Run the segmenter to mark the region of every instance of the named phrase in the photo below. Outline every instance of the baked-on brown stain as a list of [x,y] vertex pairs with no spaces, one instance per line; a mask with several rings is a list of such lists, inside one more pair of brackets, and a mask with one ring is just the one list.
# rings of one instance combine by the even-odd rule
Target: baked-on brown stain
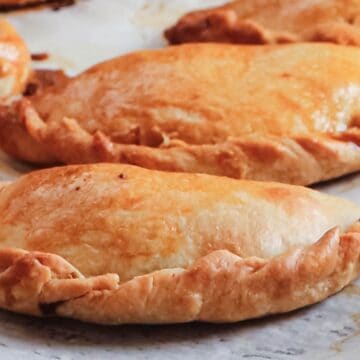
[[31,55],[31,59],[34,61],[44,61],[48,59],[49,58],[49,54],[45,53],[34,53],[32,54]]

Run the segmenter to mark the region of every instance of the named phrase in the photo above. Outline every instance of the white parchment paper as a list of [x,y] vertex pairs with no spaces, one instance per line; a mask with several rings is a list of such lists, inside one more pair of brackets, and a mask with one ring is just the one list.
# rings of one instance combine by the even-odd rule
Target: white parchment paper
[[[285,315],[228,325],[192,324],[165,326],[132,326],[102,327],[61,319],[37,319],[0,311],[0,360],[17,359],[140,359],[343,359],[360,360],[360,282],[348,287],[341,293],[320,304]],[[186,11],[210,5],[217,5],[223,2],[219,0],[80,0],[78,5],[57,11],[23,12],[8,16],[26,40],[32,52],[46,52],[51,55],[48,61],[34,64],[40,67],[62,68],[70,74],[75,74],[98,62],[136,49],[161,47],[166,45],[161,32]],[[360,175],[354,175],[317,187],[321,190],[347,198],[360,204]],[[0,152],[0,180],[13,179],[30,170],[29,166],[13,161]]]

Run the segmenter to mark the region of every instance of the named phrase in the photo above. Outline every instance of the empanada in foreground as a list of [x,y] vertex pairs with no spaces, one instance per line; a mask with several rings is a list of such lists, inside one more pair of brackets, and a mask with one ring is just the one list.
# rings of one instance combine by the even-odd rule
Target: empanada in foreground
[[122,162],[160,170],[208,173],[238,178],[277,181],[300,184],[310,184],[360,170],[360,49],[326,44],[299,44],[272,47],[238,46],[215,44],[200,44],[179,46],[155,51],[144,51],[117,58],[98,65],[74,78],[62,80],[56,85],[45,88],[40,87],[37,93],[0,110],[0,144],[5,151],[19,159],[46,165],[58,163]]
[[4,100],[8,97],[21,94],[25,89],[26,84],[31,73],[30,69],[31,67],[31,58],[26,46],[21,38],[9,22],[0,18],[0,100]]
[[360,46],[360,0],[355,0],[238,0],[219,7],[188,13],[181,18],[176,25],[167,30],[165,34],[170,43],[176,44],[190,42],[222,42],[248,44],[263,44],[286,43],[310,41],[323,42],[332,42],[338,44]]
[[337,292],[358,276],[360,263],[359,207],[346,201],[328,196],[305,188],[275,183],[249,182],[205,175],[159,172],[126,165],[98,164],[55,168],[31,173],[12,183],[3,184],[0,193],[0,307],[22,313],[37,315],[59,315],[102,324],[187,322],[197,320],[215,322],[231,322],[265,315],[290,311],[320,301]]

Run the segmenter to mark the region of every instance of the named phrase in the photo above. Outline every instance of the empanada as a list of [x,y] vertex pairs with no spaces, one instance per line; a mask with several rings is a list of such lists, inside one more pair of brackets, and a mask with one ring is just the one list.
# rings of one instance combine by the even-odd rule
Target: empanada
[[188,13],[181,18],[176,25],[166,31],[165,35],[170,42],[174,44],[189,42],[224,42],[248,44],[267,44],[309,41],[319,41],[332,42],[340,44],[360,46],[360,0],[239,0],[220,7]]
[[22,177],[13,183],[2,184],[0,195],[0,307],[22,313],[37,315],[57,315],[105,324],[186,322],[196,320],[215,322],[231,322],[276,313],[285,312],[320,301],[337,292],[358,276],[360,268],[360,208],[348,202],[306,188],[275,183],[243,181],[206,175],[161,172],[112,163],[61,167],[38,171]]
[[191,44],[159,50],[138,52],[102,63],[71,79],[63,79],[53,86],[41,89],[35,94],[0,110],[0,144],[5,151],[19,159],[46,165],[58,163],[123,162],[159,170],[197,172],[260,180],[270,180],[300,184],[309,184],[360,170],[360,49],[329,44],[298,44],[271,47],[210,44]]
[[54,8],[58,8],[63,6],[67,6],[71,5],[75,3],[75,0],[0,0],[0,11],[7,12],[5,11],[10,11],[20,9],[42,5],[50,5],[54,7]]
[[21,94],[25,88],[25,86],[31,73],[31,58],[26,46],[23,41],[9,22],[4,19],[0,19],[0,100],[3,100],[8,97]]

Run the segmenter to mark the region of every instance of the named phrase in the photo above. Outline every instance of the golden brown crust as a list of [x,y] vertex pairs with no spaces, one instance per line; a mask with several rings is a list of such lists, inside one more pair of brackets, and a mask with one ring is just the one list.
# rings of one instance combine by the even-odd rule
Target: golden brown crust
[[23,41],[8,21],[4,19],[0,19],[0,100],[14,95],[18,95],[22,93],[24,89],[30,74],[31,58],[26,46]]
[[158,172],[125,165],[98,164],[55,168],[32,173],[0,188],[0,307],[14,311],[37,315],[59,315],[102,324],[183,322],[196,320],[216,322],[228,322],[288,311],[320,301],[340,290],[358,276],[360,268],[360,209],[351,203],[304,188],[274,183],[257,183],[203,175]]
[[60,315],[103,324],[136,323],[162,323],[195,321],[220,322],[233,322],[266,315],[286,312],[318,302],[339,291],[358,276],[360,264],[360,234],[350,234],[339,237],[339,232],[335,229],[326,234],[314,245],[279,256],[267,261],[257,258],[241,258],[226,251],[216,251],[200,259],[192,266],[186,270],[163,270],[131,280],[123,284],[116,290],[102,292],[98,291],[89,292],[83,297],[65,302],[57,307],[56,313]]
[[[25,116],[23,120],[27,134],[31,134],[31,138],[36,144],[40,144],[43,149],[38,156],[44,155],[49,163],[55,161],[67,164],[102,162],[118,162],[141,166],[151,169],[170,171],[179,171],[220,175],[241,179],[266,180],[297,184],[309,184],[338,177],[344,174],[360,170],[360,128],[355,128],[339,134],[317,134],[301,135],[284,138],[277,136],[262,136],[250,135],[239,139],[233,138],[218,144],[190,145],[183,142],[173,141],[166,145],[156,148],[137,145],[125,145],[114,142],[101,132],[97,132],[93,135],[83,130],[75,120],[66,118],[47,127],[25,101],[23,103]],[[28,146],[21,138],[22,126],[16,137],[20,144]],[[18,153],[7,151],[16,157]],[[56,158],[51,158],[51,154],[56,154]],[[14,132],[14,128],[9,131]]]
[[74,268],[63,259],[57,255],[35,252],[28,252],[23,250],[13,249],[0,249],[0,267],[2,271],[0,275],[0,306],[6,309],[22,313],[37,315],[42,315],[41,306],[51,303],[57,303],[85,295],[93,290],[111,290],[117,288],[118,284],[118,276],[114,274],[109,274],[86,279]]
[[300,44],[278,47],[242,47],[226,45],[204,44],[175,47],[159,51],[148,51],[132,54],[97,65],[77,77],[70,79],[55,76],[54,85],[42,87],[33,95],[0,110],[0,144],[5,151],[19,159],[42,164],[64,163],[121,162],[156,169],[175,171],[200,172],[249,179],[278,181],[306,185],[360,170],[359,120],[360,116],[360,49],[328,45]]
[[220,7],[192,12],[185,15],[172,27],[165,31],[165,35],[170,43],[175,44],[190,42],[221,42],[251,44],[261,44],[288,43],[306,41],[323,41],[346,45],[360,46],[360,0],[340,0],[318,1],[290,0],[241,0],[232,2]]

